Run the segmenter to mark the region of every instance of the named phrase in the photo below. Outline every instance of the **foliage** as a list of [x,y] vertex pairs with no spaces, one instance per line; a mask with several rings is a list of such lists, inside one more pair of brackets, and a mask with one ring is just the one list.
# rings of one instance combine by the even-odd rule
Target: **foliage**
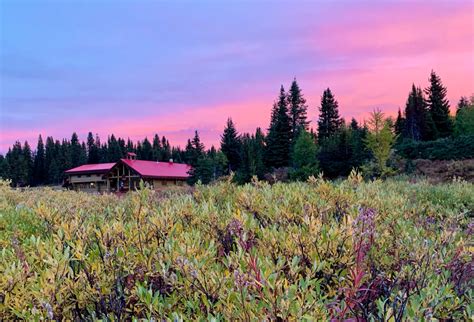
[[273,107],[270,124],[266,138],[265,160],[267,168],[274,168],[285,167],[289,165],[290,157],[291,140],[292,136],[291,129],[290,118],[288,114],[287,97],[283,86],[281,86],[278,100]]
[[319,116],[318,125],[318,138],[321,140],[330,137],[338,132],[343,122],[339,115],[338,108],[338,103],[333,94],[328,87],[323,93],[321,100],[320,112]]
[[386,166],[391,152],[393,144],[395,143],[396,137],[391,128],[388,120],[384,118],[384,114],[379,110],[374,110],[371,114],[371,118],[368,120],[369,132],[365,141],[368,148],[373,154],[376,164],[378,172],[382,176],[387,174],[391,170]]
[[297,180],[305,180],[312,176],[316,175],[319,171],[317,156],[318,148],[315,141],[314,137],[309,133],[303,129],[302,129],[295,143],[294,142],[292,157],[293,168],[290,174],[290,178]]
[[297,82],[295,77],[292,83],[288,93],[288,101],[290,121],[291,126],[292,138],[293,142],[297,140],[300,130],[308,130],[309,123],[310,123],[307,119],[307,107],[306,100],[303,95],[300,87]]
[[424,90],[427,95],[427,102],[428,108],[438,136],[432,139],[447,137],[452,134],[453,128],[452,121],[450,117],[449,102],[447,99],[447,89],[443,85],[440,77],[432,70],[429,79],[430,83],[429,87]]
[[395,147],[397,153],[403,157],[409,159],[449,160],[457,160],[474,158],[474,135],[463,135],[463,136],[439,139],[434,141],[421,142],[409,141],[404,141]]
[[456,115],[454,129],[454,136],[469,135],[474,135],[474,95],[470,97],[470,103],[465,99],[460,101]]
[[229,118],[223,133],[221,137],[221,150],[227,158],[229,167],[229,171],[235,171],[239,168],[241,161],[241,145],[240,138],[233,122],[231,118]]
[[122,197],[53,190],[47,188],[16,190],[3,181],[0,186],[0,316],[6,320],[96,320],[166,319],[189,320],[389,320],[393,321],[435,319],[468,320],[472,318],[472,245],[469,240],[474,228],[472,220],[474,193],[472,184],[458,181],[442,185],[431,185],[423,181],[412,183],[398,179],[366,182],[355,172],[346,180],[335,184],[313,176],[308,183],[270,184],[258,181],[239,187],[227,181],[208,186],[199,186],[191,193],[174,192],[163,195],[145,188]]

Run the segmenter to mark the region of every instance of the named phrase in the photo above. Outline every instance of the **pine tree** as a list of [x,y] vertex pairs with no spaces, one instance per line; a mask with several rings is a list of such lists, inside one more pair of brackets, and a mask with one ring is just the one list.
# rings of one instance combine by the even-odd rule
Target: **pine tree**
[[290,156],[291,138],[292,137],[290,119],[288,115],[288,111],[286,94],[283,86],[281,86],[278,102],[273,106],[271,122],[266,139],[265,164],[269,167],[277,168],[281,167],[285,167],[289,165]]
[[162,161],[161,156],[162,158],[162,154],[161,141],[158,135],[156,134],[154,135],[152,146],[152,159],[155,161]]
[[431,119],[431,115],[427,109],[426,102],[422,90],[413,84],[407,100],[405,111],[405,119],[402,133],[402,137],[414,140],[432,140],[436,135],[436,129]]
[[191,167],[195,167],[197,164],[198,159],[203,156],[205,147],[203,147],[205,146],[201,143],[199,135],[197,131],[195,131],[195,135],[193,139],[191,141],[189,138],[186,147],[186,161]]
[[405,119],[402,115],[401,111],[399,108],[394,128],[395,128],[395,134],[400,135],[405,131]]
[[161,146],[162,144],[162,151],[161,160],[164,161],[169,161],[172,157],[173,159],[172,154],[171,147],[169,141],[165,138],[167,137],[163,136]]
[[113,133],[108,139],[107,145],[105,146],[107,157],[107,161],[104,162],[116,162],[125,156],[122,154],[122,150],[118,141],[114,135]]
[[153,151],[152,146],[150,142],[146,137],[142,142],[141,147],[140,155],[138,155],[139,159],[144,160],[153,160]]
[[45,183],[47,178],[46,179],[47,176],[45,166],[45,149],[41,134],[39,136],[37,146],[34,158],[33,175],[33,185],[40,185]]
[[99,148],[100,147],[96,145],[96,141],[94,138],[93,134],[89,131],[87,138],[87,153],[88,157],[87,159],[87,163],[92,164],[96,164],[100,162]]
[[31,185],[33,176],[34,164],[31,147],[27,141],[25,141],[24,144],[22,153],[23,151],[24,166],[23,164],[24,169],[25,170],[23,170],[26,175],[24,180],[26,185]]
[[228,162],[228,172],[232,171],[236,171],[240,165],[241,159],[240,151],[241,147],[240,139],[234,124],[231,118],[228,118],[226,126],[223,133],[221,137],[221,150],[227,158]]
[[433,71],[432,71],[429,79],[430,85],[425,91],[427,95],[427,102],[430,113],[438,136],[442,138],[452,135],[453,127],[452,121],[450,117],[449,102],[446,97],[447,91],[446,87],[444,87],[439,76]]
[[466,96],[462,96],[459,101],[457,107],[456,114],[464,108],[469,106],[469,101]]
[[329,137],[337,132],[342,125],[342,121],[339,115],[338,107],[338,103],[334,96],[328,87],[323,93],[321,100],[320,113],[318,123],[318,138],[321,140]]
[[5,179],[10,179],[10,172],[11,174],[10,166],[9,166],[7,158],[0,154],[0,178]]
[[81,165],[81,153],[82,155],[81,146],[77,134],[74,132],[72,135],[68,153],[69,153],[69,157],[71,169],[78,166]]
[[310,123],[307,119],[307,110],[306,99],[304,98],[300,88],[295,78],[292,83],[288,95],[288,102],[290,118],[291,127],[292,135],[292,140],[295,141],[298,136],[301,129],[308,130],[309,123]]

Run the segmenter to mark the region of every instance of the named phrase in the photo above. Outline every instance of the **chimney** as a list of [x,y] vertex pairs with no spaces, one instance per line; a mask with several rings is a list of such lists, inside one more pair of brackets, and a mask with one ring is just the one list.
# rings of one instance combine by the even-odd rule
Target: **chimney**
[[173,159],[171,157],[169,160],[169,164],[173,164]]

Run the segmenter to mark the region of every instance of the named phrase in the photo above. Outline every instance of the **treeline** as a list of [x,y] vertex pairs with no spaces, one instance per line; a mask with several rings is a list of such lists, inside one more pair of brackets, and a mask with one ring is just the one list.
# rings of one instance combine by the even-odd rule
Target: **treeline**
[[4,157],[0,156],[0,176],[10,178],[15,185],[57,184],[62,182],[64,170],[87,163],[116,162],[128,152],[136,152],[139,159],[165,161],[171,158],[178,162],[185,162],[192,166],[190,183],[202,182],[207,183],[223,175],[234,173],[234,180],[239,183],[249,182],[254,177],[270,180],[275,179],[302,180],[322,172],[326,177],[333,178],[348,175],[354,167],[378,176],[388,170],[387,163],[393,149],[404,158],[424,157],[443,159],[472,157],[474,145],[474,98],[461,98],[458,104],[455,117],[451,117],[446,88],[436,72],[431,72],[428,85],[424,90],[413,84],[404,109],[399,111],[396,119],[385,118],[380,111],[375,111],[368,122],[360,124],[353,118],[349,123],[339,115],[339,104],[333,92],[328,87],[322,94],[318,110],[319,114],[317,125],[313,126],[307,116],[308,104],[295,78],[286,92],[282,85],[272,108],[269,125],[266,132],[259,128],[253,133],[239,133],[232,119],[228,119],[222,135],[219,149],[212,147],[206,150],[197,131],[192,139],[188,140],[184,150],[170,145],[166,138],[155,135],[151,143],[147,138],[137,143],[110,135],[105,143],[101,144],[99,137],[89,134],[86,142],[79,142],[76,133],[72,135],[71,140],[56,141],[48,136],[45,146],[40,135],[36,149],[33,153],[27,141],[22,145],[17,141]]
[[4,157],[0,154],[0,177],[11,179],[14,185],[24,186],[28,185],[32,186],[50,184],[59,184],[63,182],[65,170],[88,163],[98,163],[117,162],[120,158],[124,158],[127,152],[135,152],[138,158],[144,160],[167,161],[174,158],[178,162],[186,162],[186,154],[178,147],[172,147],[166,137],[154,136],[151,143],[147,137],[142,141],[135,143],[129,139],[117,138],[113,135],[109,136],[106,142],[102,143],[98,135],[94,136],[90,131],[85,142],[80,142],[76,133],[73,133],[70,140],[63,139],[62,141],[56,140],[52,137],[47,137],[45,144],[40,134],[36,149],[33,153],[28,141],[22,144],[18,141],[10,148]]

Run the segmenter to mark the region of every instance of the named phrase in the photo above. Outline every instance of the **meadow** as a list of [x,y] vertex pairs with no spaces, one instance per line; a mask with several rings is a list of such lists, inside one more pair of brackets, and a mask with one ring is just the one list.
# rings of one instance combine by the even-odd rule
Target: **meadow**
[[187,191],[160,193],[145,189],[119,197],[112,195],[95,195],[70,191],[56,191],[46,188],[20,190],[12,188],[3,180],[0,184],[0,314],[2,320],[21,319],[123,320],[136,318],[180,320],[333,320],[390,321],[443,319],[472,320],[474,312],[473,299],[473,278],[474,185],[460,180],[434,185],[422,180],[403,178],[367,181],[354,172],[346,179],[334,182],[312,177],[306,182],[268,184],[259,180],[240,186],[225,180],[211,185],[199,185]]

